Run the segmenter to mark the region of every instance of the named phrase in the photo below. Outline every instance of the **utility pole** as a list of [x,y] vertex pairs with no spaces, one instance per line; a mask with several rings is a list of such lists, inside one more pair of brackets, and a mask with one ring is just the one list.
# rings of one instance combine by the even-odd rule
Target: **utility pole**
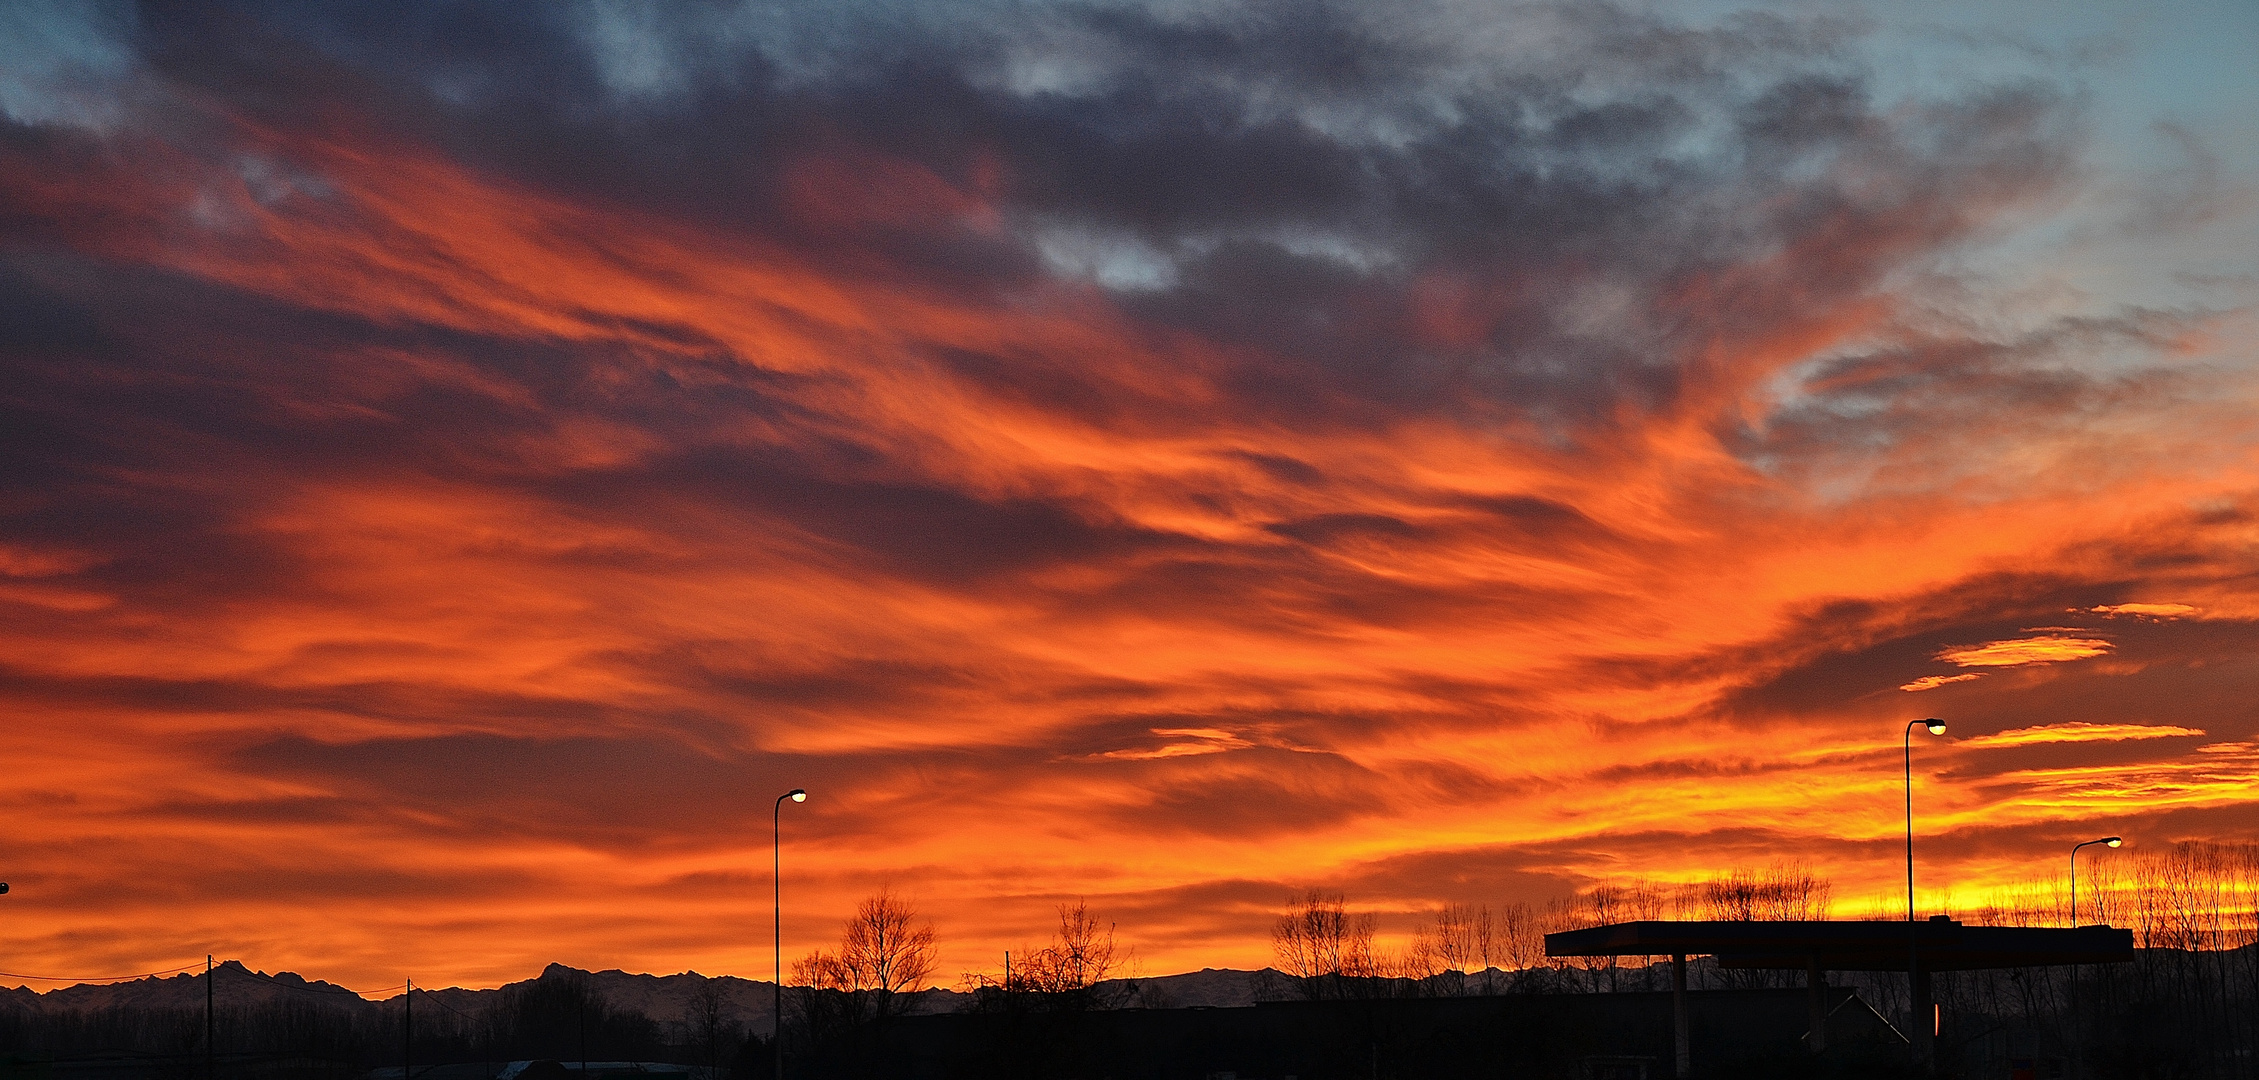
[[413,986],[412,979],[407,979],[403,997],[403,1080],[408,1080],[412,1075],[412,1000]]
[[214,1013],[214,967],[212,954],[208,953],[206,986],[207,992],[206,1023],[206,1080],[214,1080],[214,1036],[215,1032]]

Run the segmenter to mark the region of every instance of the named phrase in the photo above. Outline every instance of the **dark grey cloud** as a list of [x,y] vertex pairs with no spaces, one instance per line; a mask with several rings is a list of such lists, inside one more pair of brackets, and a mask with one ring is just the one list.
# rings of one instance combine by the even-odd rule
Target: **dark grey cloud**
[[[1373,425],[1401,415],[1501,407],[1554,424],[1589,425],[1617,403],[1669,409],[1704,344],[1827,313],[1985,225],[1983,207],[2046,197],[2063,182],[2077,135],[2070,99],[2038,85],[1922,104],[1877,100],[1851,53],[1852,31],[1829,22],[1750,17],[1699,30],[1605,5],[1515,5],[1484,12],[1421,4],[1383,19],[1358,6],[1299,1],[1189,9],[1120,5],[852,5],[841,7],[414,5],[151,6],[132,38],[149,70],[271,125],[319,131],[371,125],[545,187],[794,244],[821,263],[985,294],[1017,292],[1047,277],[1092,275],[1144,318],[1252,350],[1225,379],[1239,405],[1303,422]],[[810,219],[790,196],[797,170],[822,159],[905,162],[994,205],[1004,226],[994,234]],[[1008,395],[1117,412],[1125,405],[1072,368],[967,353],[955,369]],[[1778,253],[1788,261],[1698,305],[1678,298],[1729,268]]]

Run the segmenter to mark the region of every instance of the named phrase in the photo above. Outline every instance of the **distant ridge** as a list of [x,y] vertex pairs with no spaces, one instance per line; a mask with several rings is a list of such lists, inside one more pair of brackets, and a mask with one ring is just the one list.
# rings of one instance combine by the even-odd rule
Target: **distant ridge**
[[[27,988],[0,990],[0,1005],[46,1011],[91,1011],[119,1007],[151,1009],[204,1009],[206,976],[200,971],[110,983],[73,985],[41,993]],[[252,972],[239,961],[229,960],[216,965],[212,979],[214,1004],[221,1008],[244,1008],[283,999],[332,1000],[347,1008],[371,1003],[345,987],[319,980],[309,981],[292,972]]]
[[[715,984],[748,1032],[766,1037],[772,1029],[773,982],[728,976],[708,976],[692,971],[668,975],[635,974],[616,969],[588,972],[552,962],[536,977],[490,989],[418,988],[419,1004],[426,998],[464,1015],[484,1010],[508,989],[575,973],[585,976],[614,1008],[640,1013],[661,1024],[683,1020],[699,987]],[[1105,996],[1126,1006],[1156,1008],[1244,1006],[1289,994],[1287,979],[1274,970],[1211,969],[1147,978],[1109,980],[1098,986]],[[43,992],[22,988],[0,990],[0,1009],[55,1013],[126,1008],[201,1012],[206,1002],[206,975],[197,972],[103,984],[81,984]],[[214,1003],[224,1011],[266,1006],[283,1001],[299,1001],[346,1010],[378,1010],[400,999],[397,992],[371,1000],[345,987],[285,971],[268,974],[231,959],[217,966],[211,977]],[[915,995],[909,1013],[959,1012],[971,1004],[971,994],[935,987]]]

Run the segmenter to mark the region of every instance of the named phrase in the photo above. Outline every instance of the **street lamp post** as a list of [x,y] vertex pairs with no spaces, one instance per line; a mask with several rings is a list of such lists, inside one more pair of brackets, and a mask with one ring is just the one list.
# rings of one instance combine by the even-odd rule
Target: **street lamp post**
[[1921,974],[1918,956],[1918,937],[1915,910],[1913,844],[1911,801],[1911,733],[1917,727],[1924,727],[1931,735],[1942,735],[1947,727],[1942,719],[1929,718],[1909,722],[1903,734],[1902,745],[1905,783],[1906,839],[1906,867],[1909,940],[1909,1007],[1911,1027],[1909,1044],[1916,1063],[1925,1058],[1933,1018],[1919,1014],[1927,1003],[1921,989]]
[[2071,849],[2069,868],[2070,876],[2070,926],[2077,927],[2077,904],[2076,877],[2077,853],[2082,847],[2100,844],[2113,848],[2121,847],[2123,840],[2118,835],[2079,843]]
[[796,803],[805,802],[808,793],[803,789],[795,788],[777,798],[773,810],[772,891],[774,981],[772,1043],[774,1080],[782,1080],[783,1068],[781,1002],[782,976],[781,941],[781,806],[788,799]]
[[[2076,874],[2077,854],[2082,847],[2102,844],[2114,849],[2122,845],[2122,838],[2117,835],[2075,844],[2071,850],[2069,862],[2070,880],[2070,927],[2077,928]],[[2080,979],[2080,966],[2073,964],[2071,972],[2071,986],[2069,1007],[2076,1031],[2081,998]],[[2080,1075],[2084,1075],[2083,1062],[2084,1043],[2082,1041],[2073,1045],[2074,1060],[2080,1067]]]

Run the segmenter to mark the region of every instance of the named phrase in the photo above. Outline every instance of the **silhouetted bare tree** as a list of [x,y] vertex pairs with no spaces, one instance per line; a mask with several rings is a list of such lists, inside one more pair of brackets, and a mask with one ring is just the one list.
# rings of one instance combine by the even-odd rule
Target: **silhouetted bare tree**
[[1501,907],[1496,918],[1496,937],[1500,950],[1500,966],[1505,970],[1518,972],[1538,967],[1545,962],[1543,939],[1545,930],[1542,913],[1526,902],[1517,901]]
[[1059,924],[1051,944],[1026,954],[1025,963],[1014,971],[1007,991],[1028,991],[1056,995],[1088,995],[1095,986],[1110,977],[1117,963],[1115,925],[1092,914],[1085,903],[1079,901],[1071,907],[1063,904],[1058,908]]
[[1372,948],[1376,922],[1370,914],[1347,912],[1343,895],[1313,890],[1290,899],[1290,908],[1273,927],[1273,947],[1283,973],[1294,979],[1304,996],[1314,999],[1346,997],[1348,980],[1369,979],[1383,975],[1382,967]]
[[857,986],[877,993],[880,1016],[890,1012],[895,995],[913,994],[923,989],[934,968],[936,956],[935,932],[930,923],[919,921],[912,903],[884,889],[863,901],[846,925],[838,958]]
[[1472,972],[1485,979],[1500,953],[1498,921],[1488,904],[1454,904],[1435,910],[1429,923],[1417,930],[1408,960],[1413,973],[1426,979],[1440,992],[1449,996],[1491,992],[1487,981],[1470,982],[1466,976]]
[[796,984],[803,1026],[812,1040],[818,1042],[853,1032],[867,1022],[882,1022],[902,1009],[900,998],[922,991],[936,960],[935,932],[930,923],[920,921],[911,902],[884,888],[859,903],[856,913],[844,922],[840,948],[836,953],[819,950],[793,963],[791,981]]

